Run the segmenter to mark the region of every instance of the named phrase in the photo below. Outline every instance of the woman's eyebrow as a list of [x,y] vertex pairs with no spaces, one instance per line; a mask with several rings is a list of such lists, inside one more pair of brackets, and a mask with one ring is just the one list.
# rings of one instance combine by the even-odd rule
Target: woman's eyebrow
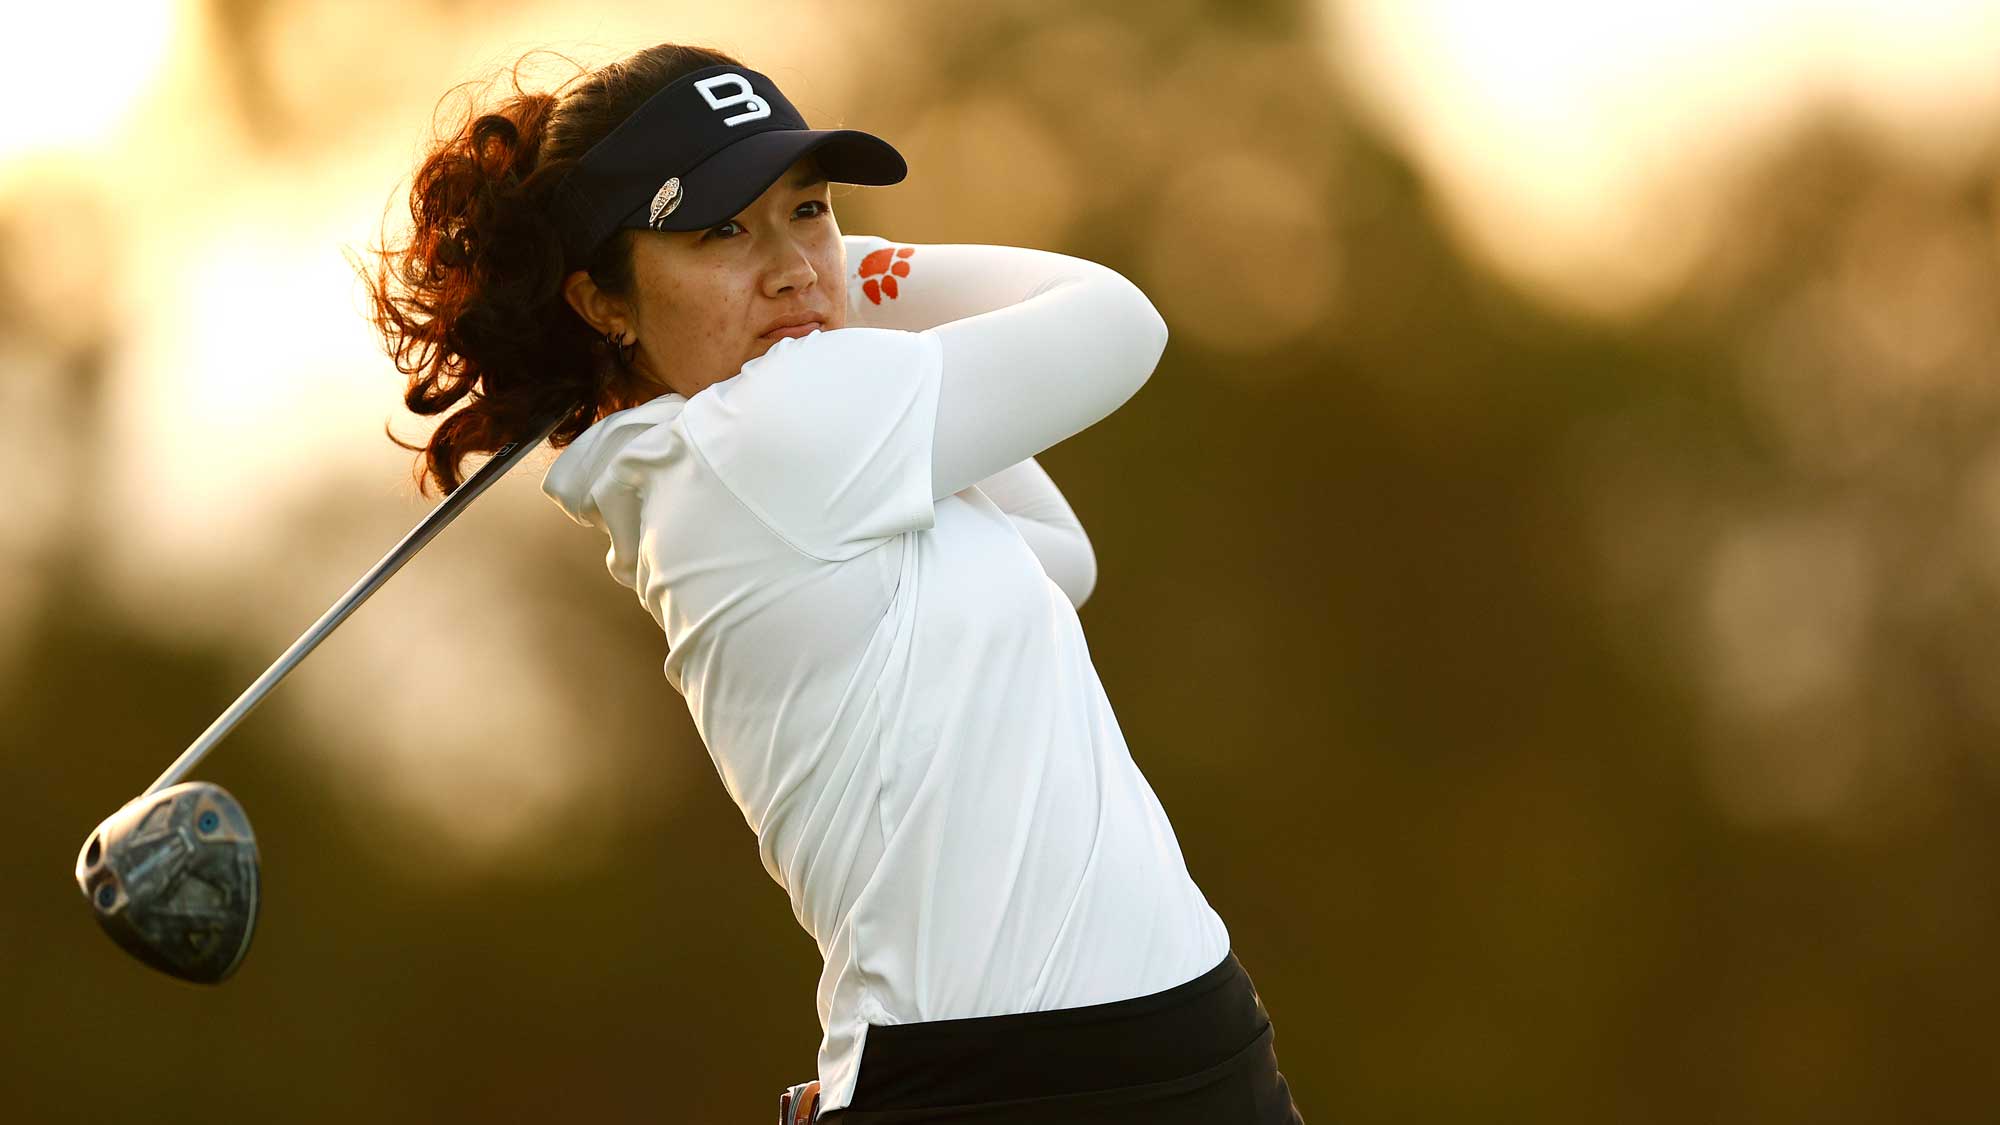
[[796,189],[803,189],[827,182],[827,177],[816,169],[805,169],[794,175],[791,181],[791,186]]

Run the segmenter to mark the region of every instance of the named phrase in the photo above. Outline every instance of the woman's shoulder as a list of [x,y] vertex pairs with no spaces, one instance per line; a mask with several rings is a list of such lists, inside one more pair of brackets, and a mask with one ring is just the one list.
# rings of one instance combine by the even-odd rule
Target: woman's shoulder
[[614,469],[619,463],[645,454],[649,447],[673,441],[674,423],[681,415],[689,399],[671,391],[641,405],[614,412],[597,421],[563,449],[544,475],[543,491],[558,503],[573,519],[587,523],[594,506],[591,493],[601,482],[625,476]]
[[721,407],[752,404],[813,409],[815,405],[852,396],[858,386],[923,376],[933,369],[940,349],[935,334],[850,324],[836,329],[815,331],[806,336],[781,339],[763,355],[746,363],[737,373],[698,392],[691,401],[703,415]]

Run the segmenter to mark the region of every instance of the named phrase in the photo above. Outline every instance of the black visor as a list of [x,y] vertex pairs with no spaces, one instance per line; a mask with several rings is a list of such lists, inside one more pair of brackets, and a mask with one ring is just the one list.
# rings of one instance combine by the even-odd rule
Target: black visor
[[556,187],[553,206],[568,262],[578,267],[616,230],[630,228],[676,231],[700,230],[724,223],[753,202],[795,162],[810,153],[829,181],[869,185],[895,184],[906,176],[907,164],[893,146],[870,134],[853,130],[812,130],[770,79],[745,67],[715,66],[692,72],[654,95],[588,151]]

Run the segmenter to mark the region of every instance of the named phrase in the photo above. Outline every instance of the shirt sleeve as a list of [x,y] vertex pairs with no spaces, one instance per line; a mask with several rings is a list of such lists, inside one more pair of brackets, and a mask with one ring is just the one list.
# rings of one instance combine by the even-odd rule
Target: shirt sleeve
[[869,235],[846,237],[851,322],[935,334],[940,342],[941,368],[933,449],[934,495],[947,496],[1076,434],[1119,408],[1149,378],[1164,350],[1168,329],[1154,306],[1134,284],[1108,267],[1066,255],[1017,247],[962,244],[898,244]]
[[1002,510],[1036,556],[1046,574],[1061,588],[1074,607],[1081,608],[1094,588],[1097,574],[1095,551],[1079,520],[1052,479],[1036,460],[1031,457],[978,482],[976,487]]
[[783,339],[735,375],[703,389],[688,399],[681,418],[690,445],[725,487],[776,535],[800,552],[828,562],[849,559],[897,534],[933,527],[935,520],[931,465],[940,371],[940,341],[932,334],[859,327]]
[[958,244],[872,246],[864,238],[848,240],[850,289],[868,309],[850,308],[850,327],[781,341],[736,374],[689,397],[682,419],[690,444],[724,485],[771,530],[797,550],[827,562],[848,559],[894,535],[935,525],[934,501],[961,491],[1088,427],[1124,403],[1150,375],[1165,345],[1166,326],[1142,292],[1112,269],[1082,259],[1024,248]]

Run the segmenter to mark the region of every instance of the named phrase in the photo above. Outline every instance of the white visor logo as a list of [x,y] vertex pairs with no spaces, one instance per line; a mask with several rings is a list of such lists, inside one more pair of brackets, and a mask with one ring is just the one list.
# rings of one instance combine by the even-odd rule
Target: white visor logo
[[[724,118],[724,124],[732,127],[745,122],[769,117],[771,112],[769,104],[754,94],[749,80],[740,74],[726,73],[695,81],[694,85],[712,109],[722,110],[737,106],[747,106],[746,111]],[[726,97],[718,96],[717,89],[733,86],[735,92]]]

